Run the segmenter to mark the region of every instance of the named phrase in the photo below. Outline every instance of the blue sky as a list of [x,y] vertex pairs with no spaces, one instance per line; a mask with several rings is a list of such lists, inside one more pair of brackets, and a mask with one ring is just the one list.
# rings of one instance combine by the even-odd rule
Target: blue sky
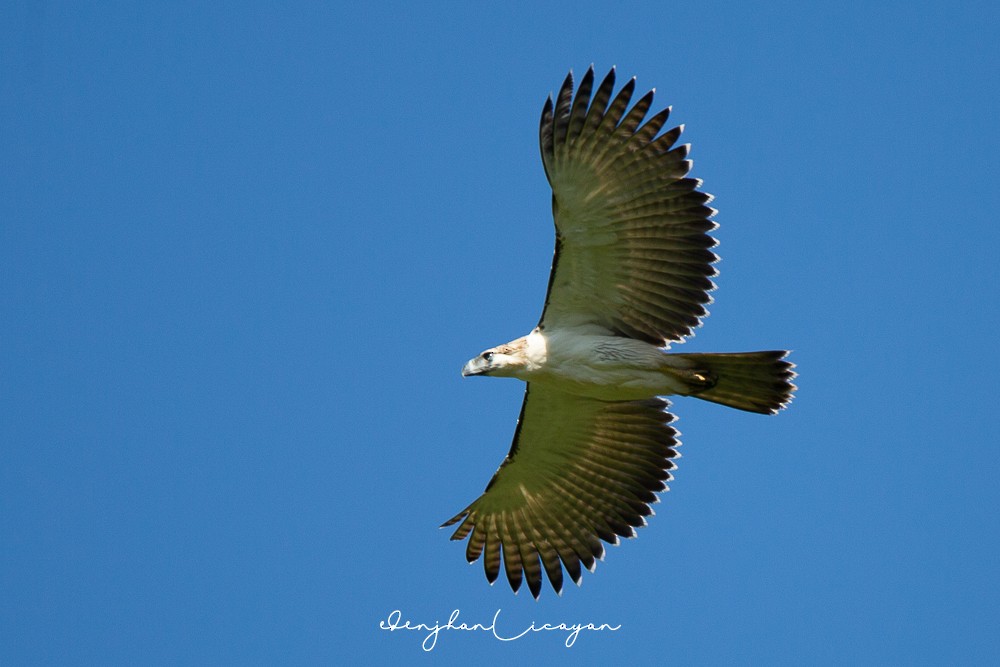
[[[996,393],[997,209],[998,11],[993,3],[767,3],[504,3],[397,3],[351,8],[347,4],[15,3],[0,8],[0,419],[0,661],[6,664],[327,664],[345,657],[383,664],[657,660],[681,664],[990,664],[1000,655]],[[547,186],[537,152],[537,115],[570,67],[581,75],[591,63],[656,90],[693,145],[694,173],[717,198],[721,263],[712,314],[684,352],[792,348],[801,374],[797,401],[779,417],[760,417],[689,399],[675,402],[685,457],[651,524],[558,598],[546,587],[538,601],[486,581],[439,525],[479,494],[509,447],[523,388],[514,380],[461,379],[458,369],[474,353],[528,332],[540,312],[553,244]],[[414,623],[444,623],[456,608],[467,623],[491,623],[509,637],[534,624],[607,623],[618,631],[582,632],[570,649],[564,632],[540,632],[506,643],[486,633],[445,631],[425,654],[422,633],[378,629],[394,609]]]

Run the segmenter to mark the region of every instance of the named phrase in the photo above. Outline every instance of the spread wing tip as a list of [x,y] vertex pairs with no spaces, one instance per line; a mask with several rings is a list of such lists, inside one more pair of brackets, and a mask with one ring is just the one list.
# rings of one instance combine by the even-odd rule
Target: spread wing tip
[[444,528],[452,525],[456,523],[460,520],[468,515],[469,511],[470,510],[466,509],[450,519],[440,525],[439,528]]

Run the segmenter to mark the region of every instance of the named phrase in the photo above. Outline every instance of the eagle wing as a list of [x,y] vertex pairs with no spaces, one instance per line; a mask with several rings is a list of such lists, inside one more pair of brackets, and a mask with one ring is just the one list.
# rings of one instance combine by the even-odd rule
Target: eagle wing
[[563,577],[562,566],[578,585],[581,579],[581,564],[592,571],[605,550],[600,540],[617,545],[618,536],[630,537],[652,511],[649,505],[657,501],[655,493],[666,490],[678,443],[665,400],[657,398],[634,401],[610,402],[569,394],[544,385],[528,383],[511,450],[481,496],[443,526],[461,522],[451,539],[460,540],[469,537],[466,554],[470,564],[485,553],[484,566],[487,579],[493,584],[499,574],[502,553],[507,578],[515,593],[524,579],[535,598],[539,597],[543,567],[555,592],[561,592]]
[[684,126],[659,134],[670,112],[668,107],[642,123],[652,103],[654,91],[648,92],[625,114],[636,84],[634,77],[611,99],[616,75],[613,68],[590,99],[594,75],[590,67],[574,97],[572,73],[565,80],[554,105],[550,96],[543,109],[540,127],[540,143],[544,167],[553,192],[553,210],[556,232],[556,250],[540,327],[597,326],[610,333],[662,345],[688,337],[706,313],[717,256],[710,250],[717,242],[707,233],[717,226],[710,219],[716,211],[707,205],[713,196],[697,190],[702,181],[687,177],[691,167],[688,145],[674,146]]

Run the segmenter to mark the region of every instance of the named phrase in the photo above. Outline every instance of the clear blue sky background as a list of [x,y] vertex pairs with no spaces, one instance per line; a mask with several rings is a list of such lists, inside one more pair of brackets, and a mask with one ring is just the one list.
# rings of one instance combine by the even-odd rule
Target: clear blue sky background
[[[969,664],[1000,660],[998,544],[997,295],[1000,15],[994,2],[948,3],[568,3],[311,3],[109,3],[100,9],[76,3],[12,2],[0,9],[0,634],[0,663],[330,664],[344,656],[384,664],[526,661],[815,664]],[[798,400],[778,418],[745,414],[689,399],[676,401],[685,457],[651,524],[558,598],[546,587],[539,602],[486,579],[438,526],[480,493],[508,448],[523,389],[515,380],[462,380],[460,366],[481,349],[522,335],[538,321],[552,250],[549,193],[537,152],[537,119],[547,93],[591,63],[654,88],[694,146],[695,173],[717,197],[721,264],[713,314],[685,351],[792,348],[801,373]],[[537,633],[506,645],[483,633],[444,633],[430,655],[419,648],[424,634],[378,630],[395,608],[414,622],[489,621],[499,608],[504,634],[543,623],[620,623],[620,631],[584,634],[567,650],[563,633]]]

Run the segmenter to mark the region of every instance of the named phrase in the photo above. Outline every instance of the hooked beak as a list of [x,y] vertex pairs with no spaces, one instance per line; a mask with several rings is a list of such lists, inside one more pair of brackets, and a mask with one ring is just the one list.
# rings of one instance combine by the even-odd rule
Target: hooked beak
[[484,374],[488,369],[488,362],[481,357],[475,357],[466,363],[462,370],[463,377],[479,375]]

